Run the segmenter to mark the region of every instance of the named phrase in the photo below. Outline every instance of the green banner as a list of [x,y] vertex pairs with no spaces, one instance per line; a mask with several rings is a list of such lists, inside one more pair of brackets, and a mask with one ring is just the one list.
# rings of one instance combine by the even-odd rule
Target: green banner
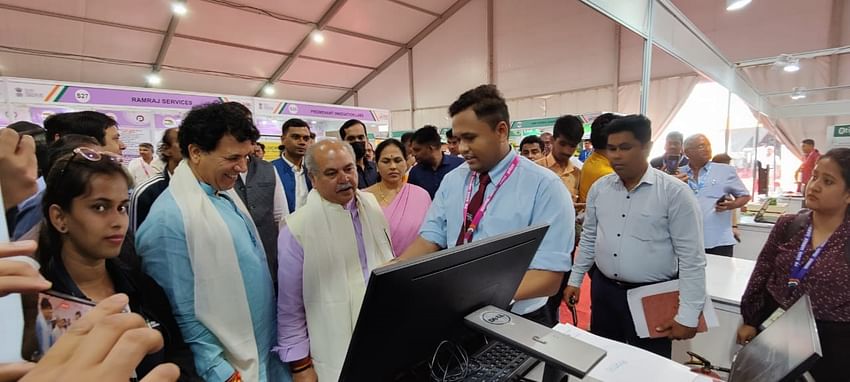
[[838,137],[844,138],[845,137],[850,137],[850,125],[835,125],[834,128],[833,137],[839,138]]
[[391,135],[392,138],[396,138],[399,139],[405,134],[413,131],[393,131]]
[[550,117],[548,118],[541,118],[521,120],[516,121],[512,122],[511,129],[535,128],[539,128],[552,127],[557,119],[559,117]]

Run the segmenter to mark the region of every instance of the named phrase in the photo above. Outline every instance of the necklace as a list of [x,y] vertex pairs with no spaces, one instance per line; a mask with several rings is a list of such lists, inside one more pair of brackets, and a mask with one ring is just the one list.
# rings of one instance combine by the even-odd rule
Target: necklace
[[[398,193],[398,190],[392,189],[394,190],[390,190],[386,188],[383,182],[378,183],[378,195],[379,197],[381,202],[384,203],[391,201],[394,196]],[[394,191],[389,195],[389,200],[386,193],[390,191]]]

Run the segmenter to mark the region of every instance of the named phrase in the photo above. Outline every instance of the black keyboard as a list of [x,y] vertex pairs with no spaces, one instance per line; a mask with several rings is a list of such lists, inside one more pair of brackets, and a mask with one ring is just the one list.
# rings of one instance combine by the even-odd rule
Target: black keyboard
[[491,341],[470,358],[468,370],[466,376],[462,381],[469,382],[484,382],[517,381],[533,367],[537,364],[538,360],[521,351],[501,342],[495,341]]

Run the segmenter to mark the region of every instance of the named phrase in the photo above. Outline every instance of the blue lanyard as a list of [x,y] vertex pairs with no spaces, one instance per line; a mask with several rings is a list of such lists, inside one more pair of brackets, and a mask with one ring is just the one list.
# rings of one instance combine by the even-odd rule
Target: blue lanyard
[[828,243],[829,238],[816,248],[814,252],[807,262],[801,268],[802,258],[804,253],[811,239],[813,231],[812,224],[809,224],[803,241],[798,251],[794,262],[791,268],[789,278],[787,283],[789,288],[793,288],[797,287],[809,272],[814,263],[820,255],[824,247]]
[[[700,176],[698,181],[694,182],[693,177],[688,177],[688,184],[695,194],[697,194],[704,188],[706,179],[709,175],[711,168],[711,163],[707,163],[704,167],[706,171],[704,175]],[[699,172],[696,173],[699,175]]]

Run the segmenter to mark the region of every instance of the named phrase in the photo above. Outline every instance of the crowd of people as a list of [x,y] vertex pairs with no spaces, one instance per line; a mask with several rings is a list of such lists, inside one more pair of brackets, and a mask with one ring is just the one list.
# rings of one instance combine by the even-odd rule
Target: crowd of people
[[[592,122],[587,140],[582,119],[568,114],[557,119],[551,133],[523,138],[516,150],[510,144],[510,118],[505,99],[493,85],[482,85],[461,94],[447,110],[452,122],[445,146],[435,126],[423,127],[398,139],[370,142],[365,123],[353,119],[341,124],[337,138],[319,137],[307,122],[293,117],[282,125],[280,157],[267,163],[250,110],[236,102],[201,105],[189,111],[178,128],[166,129],[158,146],[140,144],[138,158],[123,166],[120,130],[113,119],[94,110],[53,115],[41,127],[23,122],[0,130],[0,178],[11,243],[0,244],[0,256],[30,256],[40,267],[0,258],[0,295],[23,293],[24,310],[39,311],[33,292],[51,289],[98,305],[71,323],[56,319],[50,348],[36,364],[0,365],[0,380],[49,381],[69,373],[87,380],[121,380],[136,376],[144,380],[267,381],[333,381],[339,377],[371,272],[387,263],[406,260],[539,224],[550,226],[514,296],[513,312],[550,327],[559,322],[559,306],[578,304],[586,274],[591,277],[591,332],[670,358],[672,341],[695,337],[706,294],[706,253],[732,257],[735,240],[736,212],[751,198],[733,167],[712,156],[712,145],[704,135],[667,134],[664,156],[648,161],[653,142],[651,121],[642,115],[603,114]],[[758,334],[760,324],[778,309],[786,309],[805,293],[811,296],[824,354],[813,370],[816,380],[847,380],[850,376],[842,361],[850,338],[850,258],[846,237],[850,228],[850,149],[834,149],[820,156],[807,139],[804,170],[807,210],[780,218],[761,253],[741,304],[744,320],[737,337],[742,345]],[[629,289],[679,279],[680,300],[676,315],[656,328],[657,339],[637,336],[626,298]]]

